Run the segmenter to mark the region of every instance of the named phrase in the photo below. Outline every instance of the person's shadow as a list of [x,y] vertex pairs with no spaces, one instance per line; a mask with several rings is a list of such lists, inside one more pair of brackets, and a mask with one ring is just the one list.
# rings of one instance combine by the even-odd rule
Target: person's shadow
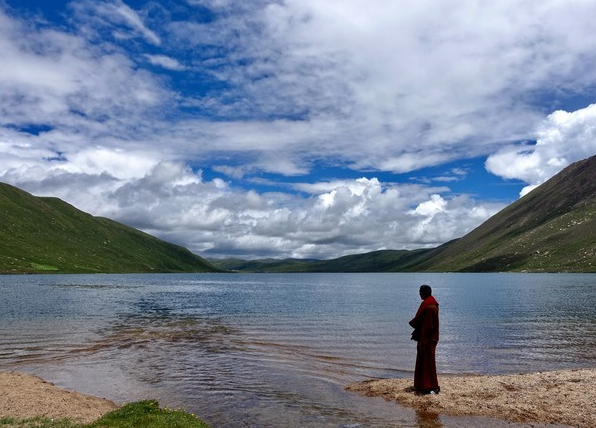
[[419,428],[443,428],[443,426],[439,419],[439,415],[435,413],[416,411],[416,417]]

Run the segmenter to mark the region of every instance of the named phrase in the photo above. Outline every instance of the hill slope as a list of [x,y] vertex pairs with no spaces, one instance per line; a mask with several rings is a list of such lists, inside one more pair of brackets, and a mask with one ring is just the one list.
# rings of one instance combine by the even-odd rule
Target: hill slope
[[60,199],[36,197],[7,184],[0,183],[0,273],[54,272],[59,273],[84,273],[107,272],[112,273],[155,272],[208,272],[218,270],[210,263],[182,247],[167,243],[140,231],[105,218],[97,218],[78,210]]
[[417,270],[446,271],[516,271],[553,272],[596,272],[596,156],[571,165],[549,180],[500,212],[462,238],[426,254],[426,259],[413,266]]

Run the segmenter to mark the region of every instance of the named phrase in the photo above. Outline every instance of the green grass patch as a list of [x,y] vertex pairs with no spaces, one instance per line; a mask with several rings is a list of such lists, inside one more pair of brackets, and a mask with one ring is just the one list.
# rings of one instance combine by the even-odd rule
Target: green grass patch
[[201,421],[195,416],[180,410],[173,410],[165,408],[160,408],[157,401],[149,400],[128,404],[115,411],[108,413],[97,421],[84,427],[86,428],[134,428],[138,427],[151,428],[209,428],[208,425]]
[[41,264],[35,263],[30,263],[31,267],[34,271],[57,271],[60,269],[54,266]]
[[116,410],[105,415],[91,424],[79,424],[66,420],[54,420],[46,418],[19,419],[9,418],[0,419],[0,428],[140,428],[209,428],[209,426],[193,415],[180,410],[176,410],[160,407],[156,400],[148,400],[127,404]]

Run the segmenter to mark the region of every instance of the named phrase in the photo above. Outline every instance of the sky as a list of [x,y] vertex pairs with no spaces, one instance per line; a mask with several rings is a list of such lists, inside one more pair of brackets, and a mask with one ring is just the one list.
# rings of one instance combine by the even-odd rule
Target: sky
[[39,196],[55,196],[95,216],[108,217],[187,248],[205,258],[331,258],[377,250],[429,248],[460,237],[573,162],[596,155],[596,0],[420,0],[413,2],[390,0],[161,0],[155,1],[133,0],[0,0],[0,180]]

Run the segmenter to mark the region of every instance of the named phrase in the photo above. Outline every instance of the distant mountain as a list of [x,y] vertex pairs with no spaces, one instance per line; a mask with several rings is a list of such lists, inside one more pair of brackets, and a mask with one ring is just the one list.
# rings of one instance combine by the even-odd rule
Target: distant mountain
[[463,237],[435,248],[410,251],[389,250],[348,256],[332,260],[303,261],[299,260],[238,261],[226,264],[226,268],[240,271],[281,272],[454,272],[488,272],[511,271],[546,272],[596,272],[596,156],[572,164],[543,184],[515,202]]
[[251,260],[247,260],[235,258],[227,258],[225,259],[209,259],[210,262],[219,268],[227,271],[258,272],[306,272],[311,271],[312,265],[321,261],[313,259],[275,259],[271,258],[267,259]]
[[219,270],[205,260],[182,247],[165,242],[145,233],[105,218],[93,217],[56,198],[37,197],[4,183],[0,183],[0,273],[88,273],[181,272],[210,272]]
[[268,272],[272,273],[295,272],[379,272],[392,271],[398,266],[404,266],[413,260],[417,261],[420,255],[431,250],[417,250],[413,251],[399,250],[382,250],[369,253],[350,255],[335,259],[327,260],[299,259],[264,259],[254,260],[232,259],[210,259],[212,263],[222,269],[233,271],[248,272]]

